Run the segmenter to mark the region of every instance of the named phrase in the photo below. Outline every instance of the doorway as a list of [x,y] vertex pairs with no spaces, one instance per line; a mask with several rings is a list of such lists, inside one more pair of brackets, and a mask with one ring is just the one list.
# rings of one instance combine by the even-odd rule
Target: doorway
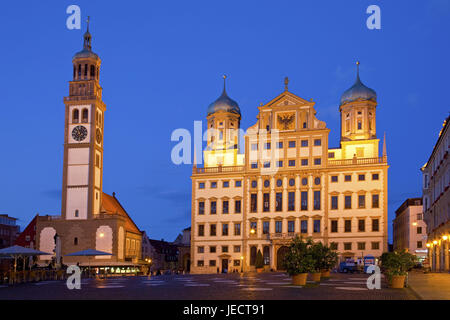
[[222,259],[222,273],[228,273],[228,259]]

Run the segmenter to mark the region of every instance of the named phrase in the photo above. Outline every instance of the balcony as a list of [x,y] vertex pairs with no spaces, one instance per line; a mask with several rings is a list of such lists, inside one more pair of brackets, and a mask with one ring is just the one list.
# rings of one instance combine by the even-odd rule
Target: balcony
[[328,160],[328,167],[347,166],[363,165],[382,164],[387,164],[387,156],[381,156],[383,157],[365,158],[359,158],[355,157],[351,159],[333,160]]
[[244,166],[217,166],[219,167],[215,167],[199,168],[193,167],[193,174],[202,174],[221,173],[240,172],[244,172]]

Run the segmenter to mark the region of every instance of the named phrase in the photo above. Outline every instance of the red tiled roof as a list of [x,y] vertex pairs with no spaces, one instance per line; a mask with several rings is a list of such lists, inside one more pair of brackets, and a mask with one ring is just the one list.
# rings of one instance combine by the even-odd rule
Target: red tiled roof
[[125,226],[128,231],[135,233],[142,234],[134,222],[126,211],[115,196],[113,196],[103,193],[102,201],[101,212],[108,214],[117,214],[126,218]]

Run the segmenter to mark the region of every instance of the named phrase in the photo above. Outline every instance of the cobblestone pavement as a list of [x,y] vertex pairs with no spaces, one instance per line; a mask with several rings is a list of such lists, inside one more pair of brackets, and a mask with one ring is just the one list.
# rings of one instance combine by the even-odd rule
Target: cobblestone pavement
[[450,300],[450,273],[428,273],[426,274],[418,272],[410,272],[408,282],[410,288],[422,299],[429,300]]
[[68,290],[65,281],[49,281],[0,287],[0,299],[129,299],[133,300],[144,299],[209,300],[260,300],[271,299],[278,300],[343,299],[354,300],[417,299],[410,289],[389,289],[383,279],[381,290],[369,290],[366,286],[367,274],[332,274],[331,279],[322,281],[319,285],[309,280],[305,287],[292,286],[290,278],[286,274],[278,273],[255,274],[173,275],[153,276],[150,280],[146,277],[126,277],[102,279],[82,279],[80,290]]

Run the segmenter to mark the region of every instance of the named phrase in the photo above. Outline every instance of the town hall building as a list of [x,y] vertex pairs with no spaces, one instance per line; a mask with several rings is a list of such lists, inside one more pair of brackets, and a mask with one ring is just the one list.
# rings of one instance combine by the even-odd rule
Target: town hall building
[[191,273],[237,272],[254,270],[257,252],[261,250],[266,270],[285,270],[283,259],[291,240],[296,236],[311,237],[330,246],[337,251],[341,260],[349,258],[357,259],[367,255],[378,257],[387,250],[388,224],[388,189],[388,167],[385,140],[381,154],[379,148],[380,142],[376,130],[377,93],[360,82],[359,62],[355,84],[341,95],[339,110],[341,121],[340,146],[334,149],[329,146],[329,130],[324,122],[316,117],[315,102],[306,100],[288,91],[288,78],[283,92],[265,104],[260,105],[256,123],[248,129],[245,135],[245,153],[239,153],[239,140],[238,133],[242,116],[238,103],[229,97],[224,86],[222,95],[207,108],[207,147],[203,152],[204,166],[199,168],[194,162],[192,177],[192,198]]

